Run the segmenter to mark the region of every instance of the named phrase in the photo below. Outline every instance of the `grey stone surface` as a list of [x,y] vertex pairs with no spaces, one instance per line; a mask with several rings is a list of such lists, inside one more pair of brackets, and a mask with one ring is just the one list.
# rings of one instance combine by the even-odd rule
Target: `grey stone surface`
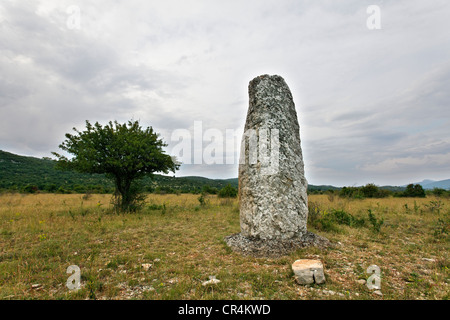
[[[278,239],[283,240],[301,237],[306,231],[306,224],[308,211],[307,198],[307,182],[304,176],[304,172],[298,119],[292,95],[289,88],[282,77],[263,75],[252,80],[249,85],[249,107],[244,132],[255,132],[258,140],[257,146],[258,156],[256,163],[251,159],[251,153],[255,151],[256,145],[251,145],[245,134],[241,143],[241,156],[239,168],[239,186],[241,231],[244,236],[262,239]],[[263,145],[261,132],[274,139],[278,150],[271,158],[269,150],[265,155],[260,151]],[[261,158],[266,155],[270,158],[268,162]]]
[[249,84],[249,106],[241,146],[241,157],[239,167],[239,185],[240,221],[241,233],[230,236],[225,239],[229,246],[236,250],[247,254],[263,256],[268,255],[285,254],[293,249],[307,245],[325,245],[327,240],[308,232],[306,227],[308,214],[307,183],[305,179],[300,137],[300,130],[293,98],[289,88],[283,78],[279,76],[262,75],[252,80]]

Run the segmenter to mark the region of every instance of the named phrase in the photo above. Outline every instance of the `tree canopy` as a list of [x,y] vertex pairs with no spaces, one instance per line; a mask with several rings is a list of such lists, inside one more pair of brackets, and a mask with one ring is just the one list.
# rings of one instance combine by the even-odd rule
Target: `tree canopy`
[[117,200],[115,204],[121,211],[130,211],[137,205],[140,193],[135,182],[146,175],[151,175],[156,172],[168,173],[169,171],[174,172],[179,168],[179,164],[169,155],[164,152],[163,147],[167,146],[159,137],[152,127],[142,128],[137,120],[121,124],[115,121],[103,126],[97,122],[93,125],[86,120],[86,131],[80,131],[73,127],[76,134],[66,133],[66,139],[58,147],[64,151],[74,156],[70,159],[63,155],[53,152],[57,158],[57,167],[64,170],[75,170],[79,172],[103,174],[112,179],[115,185]]

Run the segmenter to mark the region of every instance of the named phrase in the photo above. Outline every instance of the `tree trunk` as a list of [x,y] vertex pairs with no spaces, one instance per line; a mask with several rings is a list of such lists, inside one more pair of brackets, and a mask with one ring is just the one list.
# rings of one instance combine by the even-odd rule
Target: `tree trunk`
[[122,212],[126,212],[130,211],[134,197],[131,191],[131,186],[132,180],[128,178],[123,178],[122,176],[116,175],[114,181],[115,179],[116,197],[115,204],[115,208]]

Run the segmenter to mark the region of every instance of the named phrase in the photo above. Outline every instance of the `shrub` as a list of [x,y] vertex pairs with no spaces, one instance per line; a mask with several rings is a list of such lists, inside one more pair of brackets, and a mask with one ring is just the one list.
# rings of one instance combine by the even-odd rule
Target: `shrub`
[[23,188],[23,192],[28,193],[36,193],[38,191],[38,187],[35,185],[27,185]]
[[444,205],[444,204],[441,200],[435,201],[431,200],[433,201],[428,202],[430,203],[428,204],[423,205],[428,208],[428,210],[432,212],[432,213],[436,211],[439,215],[440,211]]
[[72,192],[69,190],[64,189],[62,186],[60,187],[56,190],[57,195],[58,194],[69,194]]
[[43,190],[49,192],[55,192],[58,188],[59,187],[55,184],[46,184],[45,186],[44,184]]
[[369,183],[364,186],[360,187],[343,187],[339,192],[339,197],[344,197],[357,199],[372,198],[383,198],[388,196],[392,193],[390,191],[381,189],[373,183]]
[[161,205],[153,204],[149,204],[147,207],[148,210],[165,210],[166,208],[165,204]]
[[438,197],[450,197],[450,190],[446,190],[441,188],[434,188],[433,190],[429,191],[432,195],[434,195]]
[[342,210],[332,210],[331,212],[334,217],[334,221],[335,219],[337,223],[342,224],[349,226],[352,224],[352,220],[354,219],[352,215]]
[[311,202],[308,206],[309,213],[308,216],[308,222],[315,228],[319,230],[325,231],[336,232],[342,232],[338,225],[345,225],[356,228],[361,227],[365,225],[365,218],[357,218],[343,210],[339,210],[333,209],[329,212],[325,211],[321,211],[319,207],[315,203]]
[[409,184],[404,192],[400,192],[397,196],[402,197],[426,197],[425,191],[424,191],[423,187],[419,184],[413,185],[415,184]]
[[93,194],[89,191],[87,191],[82,197],[83,200],[87,200],[91,199],[92,195]]
[[444,237],[449,234],[450,224],[450,220],[448,216],[448,215],[442,218],[438,218],[438,219],[434,227],[434,231],[433,235],[436,237],[441,238],[439,237]]
[[368,184],[362,187],[361,188],[361,192],[364,196],[365,197],[370,198],[374,198],[378,196],[379,192],[379,190],[377,186],[373,184]]
[[371,225],[371,229],[375,232],[380,232],[380,229],[384,222],[384,220],[382,219],[377,219],[375,215],[372,213],[371,209],[368,209],[368,215],[369,221]]
[[332,210],[331,212],[333,215],[335,220],[340,224],[342,224],[353,227],[361,227],[365,225],[365,219],[363,218],[357,218],[350,214],[342,210]]
[[233,198],[237,196],[238,190],[235,188],[230,185],[232,184],[228,184],[220,190],[218,194],[218,195],[220,198],[224,198],[228,197]]
[[210,187],[209,185],[204,185],[202,189],[202,193],[212,194],[216,194],[218,193],[218,189],[214,187]]
[[342,231],[337,225],[335,221],[333,220],[331,216],[326,214],[325,216],[319,219],[315,222],[314,226],[316,229],[328,232],[333,232],[337,233],[342,232]]
[[198,196],[198,200],[201,206],[205,206],[206,205],[206,201],[203,192],[200,196],[199,198]]

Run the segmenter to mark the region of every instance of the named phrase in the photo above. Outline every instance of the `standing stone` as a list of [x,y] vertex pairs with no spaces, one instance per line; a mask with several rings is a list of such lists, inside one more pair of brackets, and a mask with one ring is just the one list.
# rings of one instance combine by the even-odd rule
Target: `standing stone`
[[[251,137],[245,134],[241,144],[241,156],[239,170],[239,186],[241,231],[243,236],[264,239],[277,239],[281,240],[301,237],[306,231],[306,226],[308,210],[307,201],[307,182],[304,176],[304,167],[300,142],[299,126],[295,107],[291,93],[283,78],[279,76],[260,76],[251,81],[249,87],[250,102],[244,132],[254,132],[258,140],[257,144],[246,143]],[[278,143],[278,158],[271,159],[268,148],[266,148],[266,156],[270,157],[271,163],[263,163],[261,149],[263,145],[261,132],[264,132]],[[251,155],[252,149],[258,149],[258,161],[252,161]],[[273,164],[272,172],[263,169],[268,167]]]
[[308,232],[306,227],[308,214],[307,193],[307,182],[304,175],[304,165],[302,155],[299,126],[293,98],[289,88],[283,78],[279,76],[262,75],[252,80],[249,85],[249,105],[243,138],[241,142],[241,157],[239,167],[239,185],[240,219],[241,233],[225,238],[228,245],[235,250],[252,255],[273,255],[286,253],[296,248],[311,244],[324,243],[325,239]]

